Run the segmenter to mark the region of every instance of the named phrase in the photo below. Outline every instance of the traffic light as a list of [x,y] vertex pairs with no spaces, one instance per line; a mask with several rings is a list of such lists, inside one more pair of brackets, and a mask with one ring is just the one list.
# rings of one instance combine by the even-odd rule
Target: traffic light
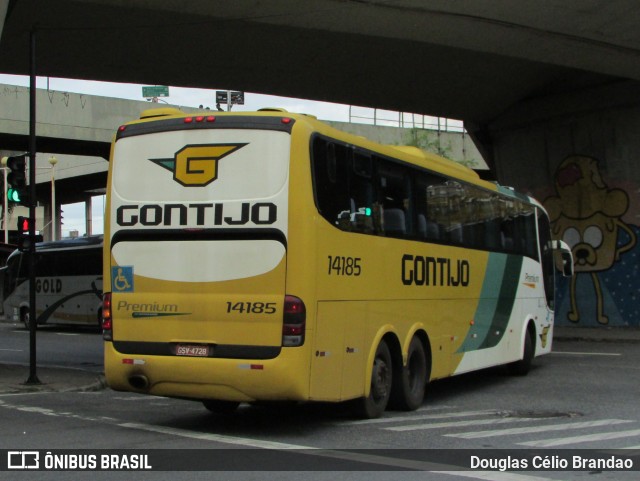
[[21,235],[29,235],[30,220],[28,217],[22,216],[18,216],[17,226],[18,234]]
[[8,173],[7,182],[10,186],[7,191],[7,197],[9,202],[26,206],[30,206],[28,191],[26,184],[26,174],[25,170],[26,164],[26,154],[21,154],[23,155],[7,157],[3,159],[3,163],[5,163],[10,172]]
[[[31,224],[33,220],[31,218],[23,216],[18,216],[17,226],[18,234],[18,250],[22,252],[28,251],[31,245],[31,238],[29,234]],[[43,241],[43,235],[35,235],[33,239],[35,243]]]

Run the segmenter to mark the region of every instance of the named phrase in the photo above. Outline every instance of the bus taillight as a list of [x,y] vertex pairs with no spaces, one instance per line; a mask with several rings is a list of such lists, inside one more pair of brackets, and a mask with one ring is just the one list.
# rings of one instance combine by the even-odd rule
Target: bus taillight
[[305,337],[306,315],[306,309],[303,301],[299,298],[294,296],[286,295],[284,305],[283,328],[282,345],[285,347],[296,347],[304,344]]
[[103,294],[102,311],[102,319],[103,339],[108,341],[112,341],[112,320],[111,301],[112,297],[111,293],[108,292]]

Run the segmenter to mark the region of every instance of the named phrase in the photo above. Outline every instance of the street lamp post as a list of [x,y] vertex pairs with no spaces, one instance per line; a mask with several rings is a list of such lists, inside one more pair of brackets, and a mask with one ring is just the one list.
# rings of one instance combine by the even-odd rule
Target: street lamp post
[[2,167],[4,179],[3,206],[4,206],[3,217],[4,243],[7,244],[8,242],[8,211],[7,182],[8,172],[7,161],[7,157],[2,157]]
[[48,160],[51,165],[51,240],[55,242],[57,235],[56,212],[55,195],[55,174],[54,176],[55,168],[56,163],[57,165],[58,160],[55,156],[51,155]]

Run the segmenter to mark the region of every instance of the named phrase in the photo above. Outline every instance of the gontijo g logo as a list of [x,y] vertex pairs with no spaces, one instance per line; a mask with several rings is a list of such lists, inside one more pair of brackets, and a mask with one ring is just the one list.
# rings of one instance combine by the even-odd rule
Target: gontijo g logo
[[218,161],[224,157],[247,145],[245,142],[238,144],[216,144],[188,145],[176,152],[173,158],[148,159],[173,173],[173,179],[180,184],[187,187],[199,187],[206,186],[218,178]]

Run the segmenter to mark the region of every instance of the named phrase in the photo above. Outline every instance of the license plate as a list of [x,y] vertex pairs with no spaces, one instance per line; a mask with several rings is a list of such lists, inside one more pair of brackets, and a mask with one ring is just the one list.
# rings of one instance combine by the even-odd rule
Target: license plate
[[209,346],[180,345],[178,345],[176,349],[176,355],[179,356],[204,357],[209,357]]

